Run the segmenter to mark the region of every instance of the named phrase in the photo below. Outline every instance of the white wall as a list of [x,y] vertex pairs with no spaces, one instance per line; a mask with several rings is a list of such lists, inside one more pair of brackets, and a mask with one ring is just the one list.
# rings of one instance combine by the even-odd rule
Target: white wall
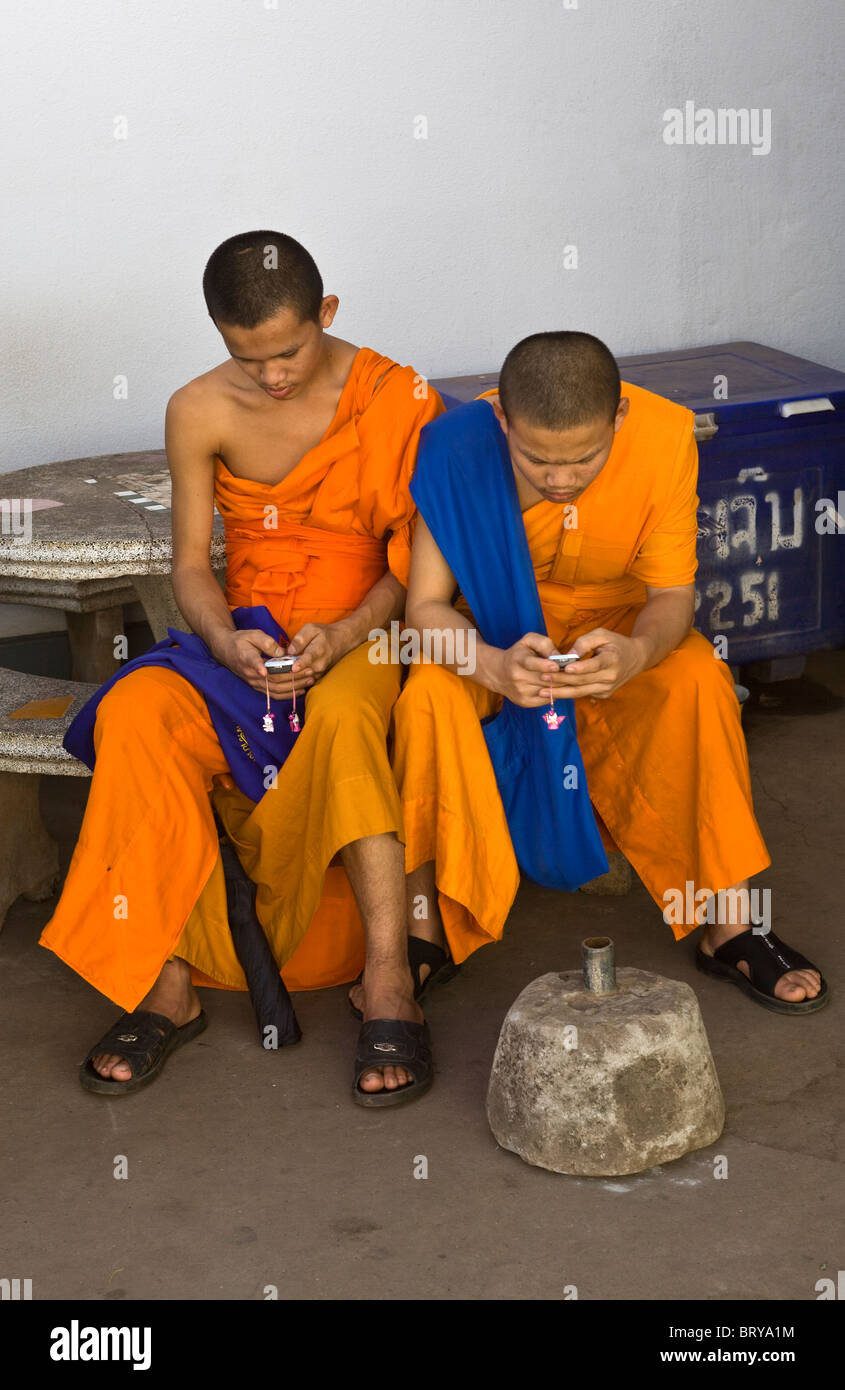
[[[839,67],[845,11],[839,0],[604,0],[433,0],[254,0],[41,0],[6,8],[4,191],[15,195],[5,210],[0,278],[8,360],[0,471],[65,457],[161,446],[164,406],[173,389],[223,356],[200,295],[201,270],[215,244],[237,231],[267,224],[293,234],[310,248],[341,305],[335,330],[434,375],[495,368],[519,336],[546,327],[592,329],[623,354],[748,336],[845,369],[841,278],[845,188]],[[691,98],[700,106],[771,107],[774,148],[762,158],[747,148],[674,148],[664,144],[662,112]],[[115,375],[128,376],[129,400],[112,400]],[[563,247],[577,245],[579,269],[563,271]],[[113,139],[114,118],[128,120],[128,140]],[[428,140],[414,139],[414,118],[428,120]]]

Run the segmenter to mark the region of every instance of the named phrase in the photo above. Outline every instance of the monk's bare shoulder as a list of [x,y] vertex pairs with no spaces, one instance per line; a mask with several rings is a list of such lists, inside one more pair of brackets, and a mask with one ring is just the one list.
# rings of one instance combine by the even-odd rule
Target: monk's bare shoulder
[[224,362],[195,378],[176,390],[168,402],[165,426],[167,452],[171,466],[192,459],[197,462],[211,459],[219,454],[221,440],[224,435],[236,390],[230,362]]
[[168,402],[168,414],[172,414],[174,418],[188,420],[197,415],[214,415],[230,401],[234,391],[231,368],[231,362],[224,362],[193,379],[175,391]]

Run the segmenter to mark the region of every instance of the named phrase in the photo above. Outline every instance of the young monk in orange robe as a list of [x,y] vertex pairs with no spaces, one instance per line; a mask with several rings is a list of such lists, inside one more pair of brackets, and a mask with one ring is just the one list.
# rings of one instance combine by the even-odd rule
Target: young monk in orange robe
[[[263,693],[268,679],[263,660],[283,651],[265,632],[235,630],[230,608],[264,605],[292,640],[294,675],[268,677],[274,699],[304,698],[305,719],[292,751],[257,804],[236,789],[202,695],[177,672],[152,665],[127,674],[100,700],[94,733],[97,760],[85,818],[59,905],[41,942],[128,1012],[83,1065],[83,1085],[106,1094],[136,1089],[157,1074],[168,1052],[205,1025],[194,983],[246,987],[228,926],[224,881],[210,795],[257,891],[257,911],[276,959],[292,988],[312,988],[353,978],[367,960],[359,997],[364,1019],[353,1094],[362,1103],[383,1103],[419,1094],[431,1080],[427,1038],[408,965],[401,812],[386,747],[391,709],[399,690],[398,667],[370,662],[367,634],[402,614],[414,508],[408,490],[420,428],[443,408],[412,369],[326,334],[337,308],[305,248],[278,233],[256,232],[230,239],[213,254],[203,280],[207,304],[231,357],[175,394],[167,411],[167,448],[173,483],[174,591],[181,611],[216,659]],[[225,598],[209,566],[214,503],[224,519],[228,562]]]
[[[732,678],[705,638],[692,629],[696,562],[697,456],[691,412],[635,386],[622,383],[608,348],[587,334],[550,333],[527,338],[508,355],[497,392],[486,393],[506,439],[548,635],[528,633],[507,652],[487,644],[477,633],[475,679],[437,665],[415,665],[395,710],[394,767],[402,798],[408,870],[416,888],[440,906],[430,920],[429,936],[458,963],[479,946],[500,937],[518,886],[519,873],[480,720],[498,712],[503,696],[523,707],[542,707],[553,696],[575,700],[578,739],[594,809],[680,938],[702,922],[705,898],[695,899],[699,917],[671,918],[669,893],[740,889],[770,861],[752,810],[748,763]],[[733,910],[733,921],[709,921],[697,959],[700,967],[744,985],[757,1001],[782,1011],[807,1012],[827,1003],[827,987],[811,963],[773,936],[750,931],[748,916]],[[409,626],[447,633],[475,625],[421,510],[415,535],[406,613]],[[550,652],[573,650],[582,658],[562,672],[548,659]],[[422,450],[438,438],[436,421],[423,436]]]

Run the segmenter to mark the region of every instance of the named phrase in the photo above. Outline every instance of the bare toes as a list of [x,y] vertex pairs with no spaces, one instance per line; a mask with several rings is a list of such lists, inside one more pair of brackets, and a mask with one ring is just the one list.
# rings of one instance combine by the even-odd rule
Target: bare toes
[[117,1055],[99,1054],[92,1058],[92,1065],[99,1075],[106,1079],[111,1079],[119,1081],[126,1081],[131,1079],[132,1073],[130,1068],[126,1062]]
[[805,998],[813,998],[819,993],[820,985],[820,977],[817,971],[798,970],[789,972],[782,976],[776,987],[776,992],[779,996],[792,1002],[799,1002]]
[[367,1072],[362,1076],[358,1084],[361,1090],[371,1093],[383,1090],[393,1091],[412,1083],[413,1079],[403,1068],[386,1067],[382,1070],[375,1070]]

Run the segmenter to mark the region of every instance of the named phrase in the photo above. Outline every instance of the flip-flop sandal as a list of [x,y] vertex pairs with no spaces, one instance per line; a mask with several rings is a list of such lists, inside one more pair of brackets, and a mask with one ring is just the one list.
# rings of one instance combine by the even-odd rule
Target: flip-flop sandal
[[[135,1092],[151,1082],[160,1074],[168,1055],[204,1031],[208,1023],[207,1015],[203,1009],[197,1017],[181,1027],[177,1027],[171,1020],[161,1014],[140,1009],[122,1016],[90,1051],[80,1067],[79,1080],[84,1089],[95,1093],[113,1096]],[[132,1069],[131,1079],[123,1081],[102,1077],[92,1065],[92,1057],[101,1054],[119,1055]]]
[[[433,1078],[433,1067],[430,1037],[427,1024],[401,1020],[376,1019],[364,1023],[359,1034],[354,1066],[353,1099],[360,1105],[371,1108],[395,1106],[417,1098],[430,1088]],[[412,1074],[414,1081],[394,1090],[383,1089],[375,1092],[362,1091],[359,1084],[364,1072],[382,1068],[386,1065],[400,1067]]]
[[[792,1002],[775,997],[773,990],[783,974],[796,969],[819,969],[802,954],[781,941],[774,932],[758,933],[750,929],[724,943],[716,949],[712,957],[705,954],[699,945],[696,951],[695,962],[698,969],[707,974],[735,983],[756,1002],[773,1011],[788,1014],[806,1014],[818,1011],[829,1002],[830,993],[826,982],[822,976],[820,992],[815,998]],[[750,978],[738,969],[738,961],[745,961],[749,967]]]
[[[454,963],[444,949],[424,939],[411,935],[408,939],[408,959],[414,983],[414,1000],[422,1003],[434,985],[446,983],[459,973],[460,967]],[[359,1021],[363,1019],[362,1011],[356,1007],[347,996],[350,1011]],[[429,972],[423,981],[419,978],[421,965],[429,965]],[[363,977],[363,971],[353,984],[361,984]]]
[[[408,939],[408,958],[414,982],[414,999],[421,1004],[435,985],[446,983],[459,973],[460,966],[456,965],[444,949],[425,939],[411,935]],[[430,971],[423,981],[419,978],[421,965],[428,965]]]

